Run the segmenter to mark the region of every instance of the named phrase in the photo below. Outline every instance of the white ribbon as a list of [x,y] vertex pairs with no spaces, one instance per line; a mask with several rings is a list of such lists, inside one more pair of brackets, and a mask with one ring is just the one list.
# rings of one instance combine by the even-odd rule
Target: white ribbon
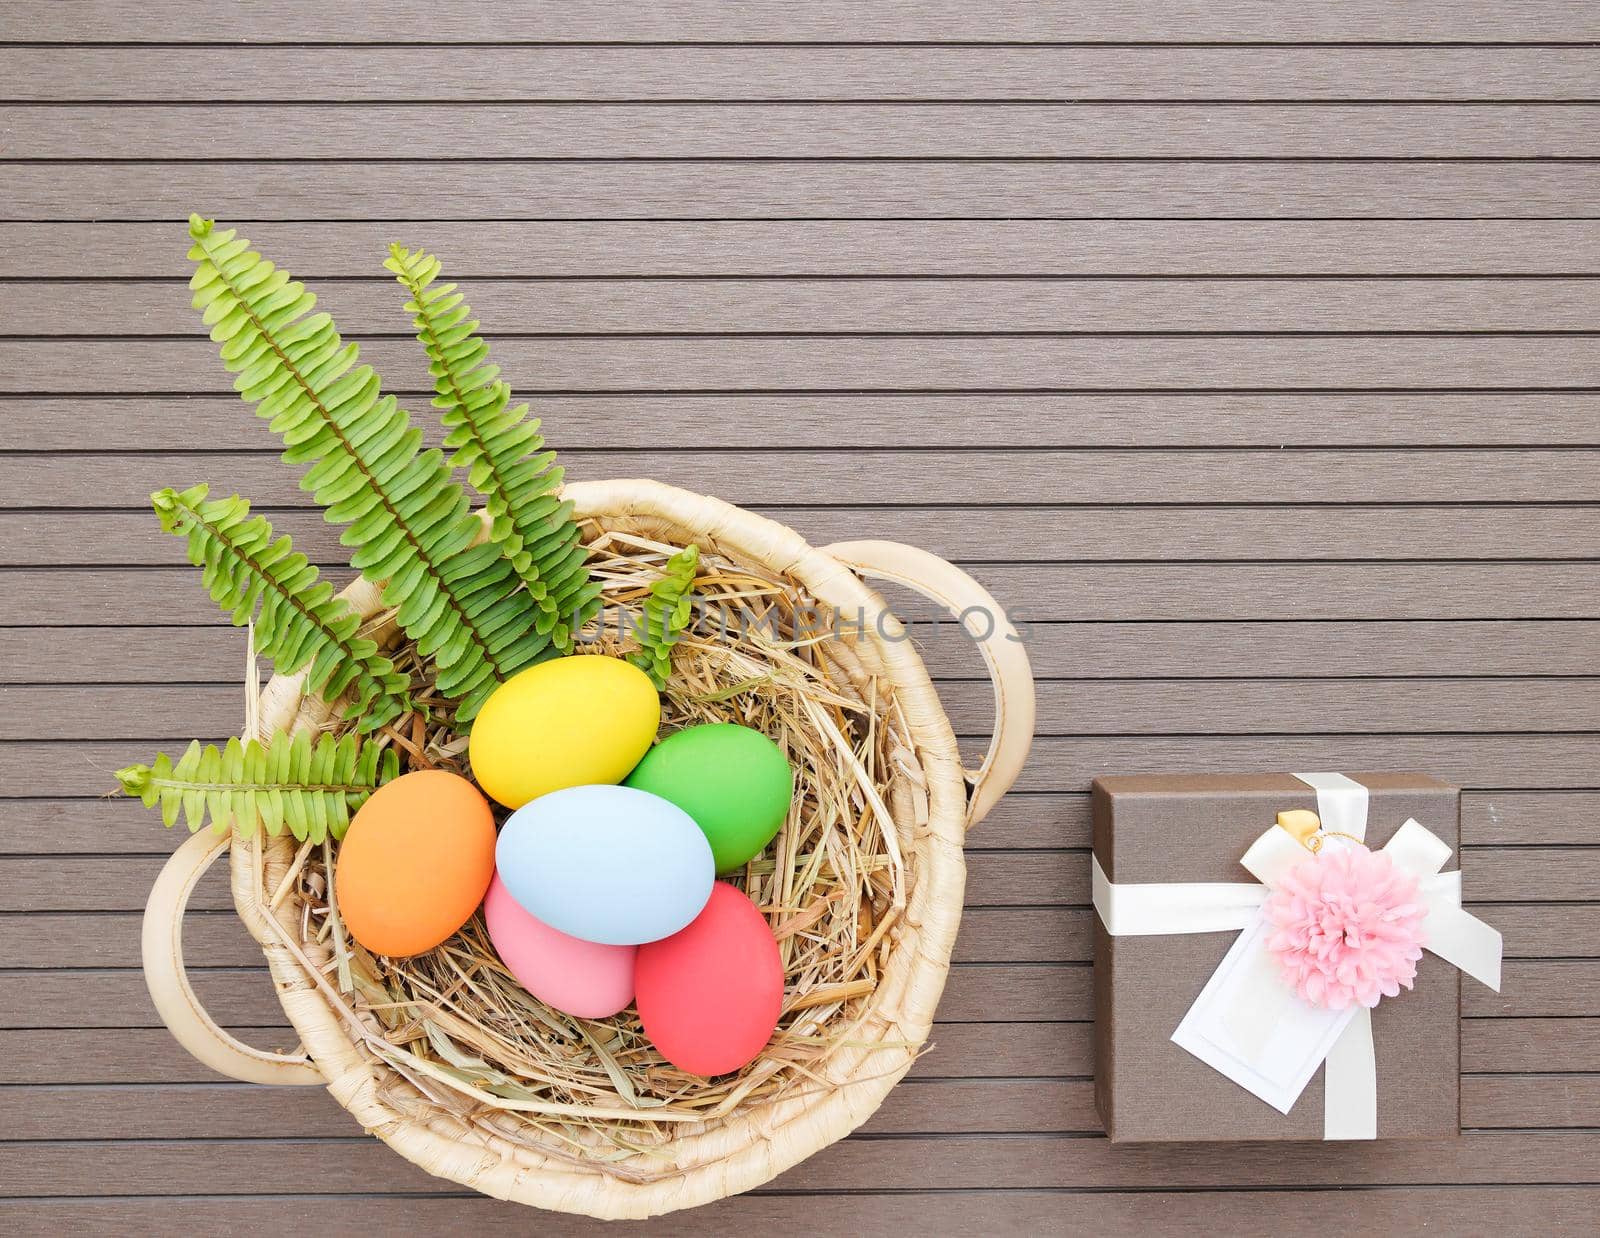
[[[1266,898],[1288,870],[1307,859],[1306,847],[1286,830],[1273,825],[1249,848],[1240,862],[1260,883],[1111,883],[1095,857],[1091,857],[1093,904],[1107,932],[1114,936],[1217,932],[1244,929],[1254,923]],[[1461,907],[1461,873],[1440,871],[1451,855],[1450,847],[1418,822],[1409,818],[1383,848],[1395,865],[1418,879],[1418,898],[1426,908],[1427,950],[1494,990],[1500,990],[1502,934]],[[1376,1139],[1377,1079],[1369,1009],[1357,1006],[1321,1061],[1325,1071],[1324,1140]],[[1369,795],[1366,786],[1335,772],[1293,775],[1316,790],[1323,831],[1365,839]],[[1284,983],[1271,969],[1256,968],[1247,981],[1256,991],[1244,993],[1244,1004],[1264,1011],[1282,1002],[1282,993],[1260,991],[1259,985]],[[1263,1040],[1272,1029],[1257,1029]]]

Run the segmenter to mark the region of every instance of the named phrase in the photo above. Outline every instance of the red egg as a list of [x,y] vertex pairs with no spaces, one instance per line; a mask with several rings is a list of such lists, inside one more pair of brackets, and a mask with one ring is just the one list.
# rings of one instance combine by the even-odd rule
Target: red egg
[[746,895],[727,883],[716,882],[705,908],[689,925],[672,936],[639,946],[635,968],[635,1003],[646,1034],[669,1063],[688,1073],[708,1077],[736,1071],[752,1061],[769,1041],[777,1025],[783,998],[784,977],[779,953],[767,922]]

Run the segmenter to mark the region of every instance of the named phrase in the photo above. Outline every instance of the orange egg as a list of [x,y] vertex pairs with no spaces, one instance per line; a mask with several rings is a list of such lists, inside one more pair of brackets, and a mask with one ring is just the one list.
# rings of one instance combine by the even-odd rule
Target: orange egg
[[483,898],[493,876],[496,838],[491,810],[485,797],[466,779],[443,770],[423,770],[404,775],[380,787],[355,814],[335,861],[334,890],[340,916],[353,938],[373,953],[402,957],[426,951],[445,941],[469,919]]

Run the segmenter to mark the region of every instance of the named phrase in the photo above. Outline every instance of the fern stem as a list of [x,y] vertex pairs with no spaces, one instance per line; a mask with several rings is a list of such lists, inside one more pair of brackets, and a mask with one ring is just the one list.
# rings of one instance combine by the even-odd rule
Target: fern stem
[[235,827],[247,836],[259,827],[275,837],[286,828],[300,841],[342,837],[354,814],[382,784],[399,776],[397,750],[379,742],[361,741],[351,732],[337,739],[325,731],[314,742],[308,730],[291,734],[278,730],[264,741],[231,739],[221,749],[193,741],[177,761],[159,752],[151,763],[127,766],[114,773],[124,794],[139,799],[148,808],[158,808],[168,828],[183,819],[192,833],[206,823]]
[[[463,421],[477,441],[481,453],[479,457],[488,469],[496,489],[504,495],[511,492],[508,481],[481,430],[472,418],[466,395],[459,385],[453,367],[441,365],[441,381],[447,384],[450,390],[449,397],[462,415]],[[443,356],[444,350],[433,323],[433,319],[426,308],[419,308],[414,320],[420,331],[429,338],[424,343],[425,350],[431,355]],[[407,284],[408,288],[417,304],[421,307],[423,294],[419,285]]]
[[368,484],[420,561],[428,565],[446,603],[455,614],[468,638],[477,648],[497,679],[505,680],[510,670],[500,662],[491,646],[477,629],[464,605],[454,592],[447,575],[441,571],[385,490],[301,370],[286,353],[246,299],[245,292],[228,275],[224,262],[219,259],[211,245],[212,231],[208,228],[194,237],[222,282],[233,296],[242,311],[317,412]]
[[550,466],[554,453],[546,453],[537,418],[529,421],[526,403],[512,409],[510,389],[488,357],[490,350],[455,283],[435,283],[442,271],[437,259],[421,250],[409,251],[395,242],[385,264],[410,296],[407,306],[435,379],[435,407],[441,409],[452,466],[466,469],[470,483],[484,496],[492,535],[525,587],[538,616],[534,624],[562,653],[571,650],[574,631],[597,611],[600,588],[583,566],[585,556],[570,502],[559,499],[562,470]]
[[204,783],[172,779],[163,779],[152,775],[146,780],[152,788],[169,788],[187,791],[215,791],[233,793],[244,791],[284,791],[355,795],[368,795],[375,789],[369,785],[343,784],[311,784],[292,781],[272,782],[238,782]]
[[[461,414],[463,423],[477,441],[481,459],[489,471],[496,489],[501,494],[511,494],[511,488],[484,434],[473,418],[466,394],[460,385],[454,367],[446,363],[445,347],[438,334],[431,309],[425,302],[425,287],[413,277],[402,275],[400,280],[411,294],[418,309],[413,321],[420,333],[428,338],[423,341],[425,351],[439,364],[439,382],[449,386],[447,397]],[[400,247],[392,246],[392,251]]]
[[691,543],[671,556],[664,566],[661,577],[650,585],[649,594],[642,607],[643,628],[639,634],[641,648],[627,655],[628,660],[649,674],[658,689],[664,689],[671,673],[671,653],[679,634],[692,616],[692,588],[700,560],[697,544]]
[[[393,664],[386,658],[380,658],[377,669],[373,667],[371,657],[345,637],[315,608],[307,604],[301,592],[283,587],[267,565],[219,521],[208,519],[200,502],[193,501],[189,493],[166,490],[152,496],[158,513],[165,519],[164,507],[178,512],[203,529],[247,568],[266,590],[289,605],[330,644],[339,649],[347,661],[357,667],[356,678],[370,691],[358,693],[358,699],[378,699],[391,694],[391,686],[383,681],[383,672],[393,671]],[[280,670],[292,673],[299,666],[279,666]],[[314,650],[307,658],[315,661]],[[268,525],[266,536],[270,538],[271,531]]]

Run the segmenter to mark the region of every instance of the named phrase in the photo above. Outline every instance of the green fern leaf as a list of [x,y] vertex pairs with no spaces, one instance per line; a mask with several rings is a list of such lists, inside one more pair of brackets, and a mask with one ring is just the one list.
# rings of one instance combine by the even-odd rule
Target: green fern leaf
[[671,652],[679,634],[688,623],[692,610],[692,587],[699,561],[698,547],[693,543],[673,555],[664,566],[663,575],[650,586],[649,595],[642,608],[641,648],[628,655],[628,660],[646,672],[659,690],[665,687],[671,671]]
[[394,244],[385,265],[411,296],[406,305],[428,356],[437,394],[433,401],[448,432],[444,443],[453,467],[467,470],[471,485],[483,495],[491,521],[491,535],[512,563],[538,613],[536,625],[564,653],[572,648],[575,630],[599,611],[600,583],[590,578],[571,503],[558,498],[564,471],[554,466],[555,452],[545,452],[538,419],[529,419],[527,404],[510,407],[511,391],[488,360],[489,346],[476,332],[479,324],[454,283],[435,283],[442,268],[434,256]]
[[551,640],[529,623],[516,572],[492,542],[473,545],[482,529],[438,450],[421,451],[421,435],[392,396],[381,395],[378,374],[357,362],[357,346],[344,344],[328,314],[314,311],[315,297],[230,230],[216,231],[211,221],[190,217],[193,305],[200,310],[241,395],[285,442],[284,462],[306,468],[300,484],[324,508],[327,521],[345,526],[340,542],[353,548],[352,565],[373,582],[387,582],[384,599],[422,655],[434,659],[440,692],[458,702],[457,724],[468,723],[496,683],[547,655]]
[[146,808],[159,808],[165,825],[170,828],[182,817],[191,833],[208,823],[219,831],[235,828],[248,838],[259,825],[275,837],[287,827],[296,839],[319,843],[329,837],[342,838],[353,814],[379,785],[399,775],[398,755],[393,748],[360,739],[352,732],[338,739],[324,732],[314,742],[308,730],[289,735],[279,730],[263,743],[230,739],[222,749],[194,741],[176,762],[159,753],[151,765],[131,765],[115,772],[123,793],[140,799]]
[[307,689],[331,701],[350,693],[345,713],[363,730],[378,729],[409,709],[409,683],[373,641],[359,635],[360,617],[340,598],[285,535],[274,542],[274,529],[264,517],[251,515],[248,503],[238,496],[209,501],[205,484],[181,492],[168,488],[151,495],[162,529],[186,538],[189,561],[202,568],[207,591],[237,627],[253,619],[257,647],[283,674],[306,670]]

